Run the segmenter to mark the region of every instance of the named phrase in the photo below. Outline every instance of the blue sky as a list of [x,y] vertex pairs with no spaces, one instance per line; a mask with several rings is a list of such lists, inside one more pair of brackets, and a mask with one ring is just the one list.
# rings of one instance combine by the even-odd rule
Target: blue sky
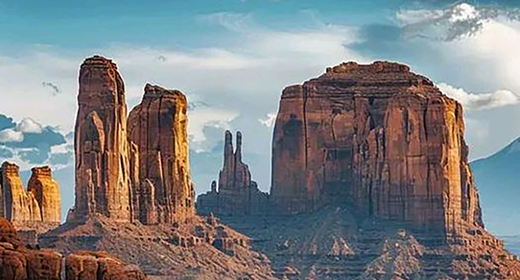
[[376,60],[392,60],[409,64],[414,71],[430,77],[446,94],[459,100],[465,108],[468,141],[473,159],[490,155],[520,136],[520,80],[517,75],[520,71],[520,25],[517,1],[420,1],[390,0],[316,1],[300,0],[230,1],[10,1],[0,0],[0,115],[0,156],[0,160],[7,159],[17,162],[26,170],[34,165],[49,164],[61,172],[65,209],[73,204],[73,171],[71,133],[75,121],[78,68],[84,58],[97,53],[112,58],[118,65],[126,84],[129,109],[140,102],[144,85],[148,82],[182,90],[192,104],[190,112],[190,141],[193,177],[198,193],[208,190],[211,179],[216,179],[221,163],[223,131],[227,129],[243,131],[245,159],[261,189],[268,190],[270,182],[270,146],[273,117],[276,113],[280,94],[284,87],[318,76],[328,67],[347,61],[370,62]]

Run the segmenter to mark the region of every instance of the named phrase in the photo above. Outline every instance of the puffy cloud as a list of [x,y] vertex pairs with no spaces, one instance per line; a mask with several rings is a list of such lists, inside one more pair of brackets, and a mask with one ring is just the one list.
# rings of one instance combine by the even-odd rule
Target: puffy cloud
[[4,144],[16,142],[22,142],[24,141],[24,137],[23,133],[14,129],[5,129],[1,131],[0,132],[0,143],[4,143]]
[[[6,129],[0,130],[0,157],[13,160],[22,166],[22,168],[26,168],[31,165],[36,164],[50,163],[54,161],[64,162],[64,156],[59,153],[69,153],[73,149],[71,144],[66,144],[71,141],[55,128],[48,126],[44,127],[36,121],[30,118],[24,118],[18,124],[11,119],[2,114],[0,117],[0,123],[8,124]],[[56,153],[59,154],[51,159],[50,156]]]
[[274,126],[276,120],[276,116],[277,116],[276,112],[269,112],[265,118],[258,119],[259,122],[266,127],[270,128]]
[[16,130],[21,132],[24,133],[42,133],[43,129],[41,125],[37,122],[30,118],[25,118],[17,125]]
[[520,98],[512,92],[507,90],[498,90],[492,93],[487,93],[475,94],[466,92],[463,88],[456,88],[452,86],[445,83],[440,83],[438,86],[441,91],[445,94],[455,99],[461,103],[467,110],[479,110],[495,108],[505,106],[518,104],[520,102]]
[[418,37],[443,40],[449,41],[475,35],[482,30],[485,24],[500,17],[514,19],[518,17],[518,12],[510,9],[502,9],[495,7],[474,6],[467,3],[458,3],[447,8],[434,10],[423,9],[415,10],[401,10],[396,13],[396,18],[402,26],[406,36],[411,37]]

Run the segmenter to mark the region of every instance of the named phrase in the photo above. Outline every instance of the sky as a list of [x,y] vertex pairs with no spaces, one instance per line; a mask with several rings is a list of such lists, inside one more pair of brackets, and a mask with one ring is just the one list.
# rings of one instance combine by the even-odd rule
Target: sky
[[443,92],[460,101],[465,109],[466,133],[471,159],[489,156],[520,136],[520,55],[520,6],[517,1],[448,1],[364,0],[338,1],[279,0],[133,1],[0,1],[0,126],[0,160],[12,160],[21,166],[25,178],[31,166],[50,164],[60,179],[65,212],[73,203],[73,127],[75,123],[78,71],[84,58],[97,54],[111,58],[117,63],[125,83],[129,110],[140,102],[145,84],[152,83],[184,92],[190,102],[189,118],[190,152],[192,175],[198,194],[209,190],[211,180],[217,179],[222,162],[222,143],[224,130],[242,131],[244,158],[260,188],[266,191],[270,189],[270,160],[272,131],[281,92],[286,86],[303,82],[324,72],[325,68],[347,61],[366,63],[378,60],[396,61],[410,65],[413,71],[431,78]]

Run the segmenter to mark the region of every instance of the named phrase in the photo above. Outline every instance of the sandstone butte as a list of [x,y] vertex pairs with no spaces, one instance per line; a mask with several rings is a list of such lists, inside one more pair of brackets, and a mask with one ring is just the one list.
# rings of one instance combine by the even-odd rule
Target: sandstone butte
[[200,195],[197,200],[197,211],[201,214],[210,214],[210,213],[227,215],[232,214],[238,215],[263,214],[267,212],[268,208],[268,194],[264,193],[259,190],[256,182],[251,179],[251,173],[247,164],[242,161],[242,134],[239,130],[236,134],[236,150],[234,150],[232,139],[232,133],[226,130],[224,138],[224,160],[222,169],[219,173],[218,190],[216,181],[212,182],[211,190],[205,194]]
[[[64,258],[61,254],[47,249],[36,249],[24,246],[17,234],[16,230],[12,224],[4,218],[0,218],[0,279],[11,280],[39,280],[43,279],[54,280],[79,280],[83,279],[102,280],[142,280],[147,279],[141,270],[134,266],[126,264],[120,260],[106,253],[98,252],[97,253],[84,251],[70,254]],[[65,278],[62,278],[62,272],[65,272]]]
[[478,195],[468,162],[468,148],[464,140],[463,110],[459,103],[441,93],[428,78],[412,73],[408,66],[395,63],[381,62],[365,65],[349,62],[327,69],[326,73],[301,85],[287,87],[283,92],[274,130],[272,164],[272,198],[280,210],[290,213],[312,211],[335,200],[349,200],[364,214],[381,219],[408,223],[417,229],[440,230],[448,236],[456,235],[468,225],[483,227]]
[[17,227],[27,229],[34,229],[38,231],[44,231],[50,228],[59,225],[60,221],[61,202],[58,182],[52,179],[51,169],[47,166],[43,167],[36,167],[32,169],[32,174],[26,191],[22,183],[19,173],[19,167],[12,163],[4,162],[0,169],[0,216],[14,223]]
[[134,218],[145,224],[162,223],[171,223],[182,217],[194,215],[194,191],[190,177],[187,127],[188,123],[187,116],[188,103],[184,94],[176,90],[168,90],[161,87],[147,84],[144,90],[145,92],[141,103],[134,108],[130,113],[128,121],[128,132],[132,153],[131,157],[132,166],[137,166],[136,170],[130,173],[135,174],[133,199],[134,207]]

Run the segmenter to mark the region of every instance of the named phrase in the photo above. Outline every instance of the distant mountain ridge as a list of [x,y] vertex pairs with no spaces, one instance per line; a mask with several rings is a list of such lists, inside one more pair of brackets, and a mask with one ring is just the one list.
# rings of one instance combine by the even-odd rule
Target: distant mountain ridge
[[483,217],[487,228],[498,235],[509,236],[520,236],[520,207],[517,206],[520,199],[520,138],[518,138],[496,153],[486,158],[475,160],[471,164],[474,173],[475,181],[479,190],[483,213]]

